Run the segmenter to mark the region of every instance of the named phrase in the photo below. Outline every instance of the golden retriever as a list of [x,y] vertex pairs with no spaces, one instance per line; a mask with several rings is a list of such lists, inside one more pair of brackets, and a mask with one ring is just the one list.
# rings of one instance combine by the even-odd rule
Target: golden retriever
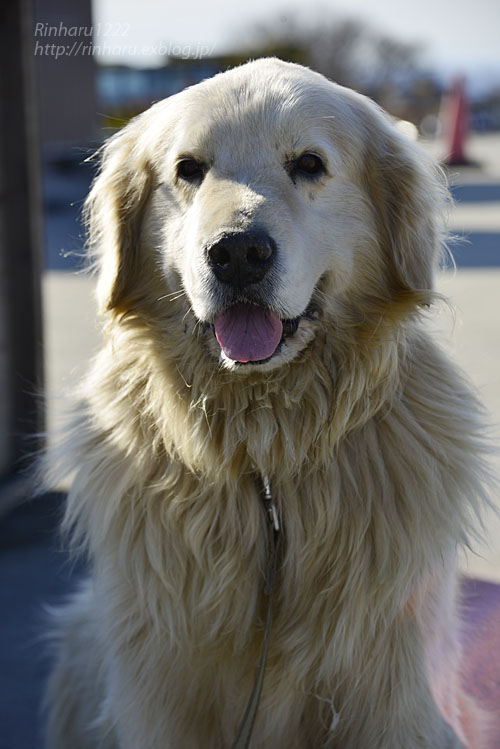
[[50,682],[50,746],[59,749],[221,749],[232,746],[256,676],[265,628],[271,537],[261,496],[262,481],[269,481],[280,531],[269,650],[262,693],[250,745],[262,749],[406,749],[481,746],[478,715],[461,687],[456,605],[456,557],[459,546],[470,541],[473,523],[484,501],[482,414],[465,380],[431,339],[421,311],[434,301],[433,276],[443,243],[441,219],[448,194],[437,169],[371,101],[301,66],[267,58],[227,71],[152,106],[108,141],[86,207],[105,342],[82,389],[78,413],[59,450],[53,476],[73,472],[64,524],[76,546],[86,550],[92,562],[91,577],[59,615],[58,660]]

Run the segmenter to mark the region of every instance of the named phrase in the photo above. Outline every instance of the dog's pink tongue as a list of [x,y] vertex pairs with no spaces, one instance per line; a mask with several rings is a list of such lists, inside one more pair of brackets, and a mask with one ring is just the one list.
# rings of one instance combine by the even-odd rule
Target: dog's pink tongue
[[263,360],[271,356],[277,348],[282,336],[283,325],[279,317],[269,310],[250,304],[239,304],[231,307],[218,317],[215,321],[215,331],[217,339],[226,356],[235,361],[243,362]]

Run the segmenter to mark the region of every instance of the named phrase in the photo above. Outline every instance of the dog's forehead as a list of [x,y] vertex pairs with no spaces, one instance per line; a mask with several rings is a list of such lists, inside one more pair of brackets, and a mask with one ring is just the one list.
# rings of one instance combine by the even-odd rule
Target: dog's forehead
[[316,146],[331,147],[345,136],[348,103],[344,99],[340,89],[316,74],[309,75],[285,69],[286,75],[280,70],[265,69],[260,74],[249,65],[228,74],[222,74],[189,89],[178,101],[176,127],[178,151],[194,151],[204,155],[211,150],[252,149],[262,151],[298,151]]

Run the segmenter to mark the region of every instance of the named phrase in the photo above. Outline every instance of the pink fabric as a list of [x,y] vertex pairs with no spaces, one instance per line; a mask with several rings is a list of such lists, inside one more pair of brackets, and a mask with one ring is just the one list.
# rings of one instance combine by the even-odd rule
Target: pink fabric
[[[480,722],[486,736],[485,749],[500,749],[500,585],[480,580],[466,579],[462,585],[462,609],[463,613],[462,644],[462,681],[464,692],[473,699],[480,710],[475,712],[466,704],[462,706],[463,723],[466,735],[471,736],[476,734],[475,723]],[[470,749],[478,749],[471,742]]]

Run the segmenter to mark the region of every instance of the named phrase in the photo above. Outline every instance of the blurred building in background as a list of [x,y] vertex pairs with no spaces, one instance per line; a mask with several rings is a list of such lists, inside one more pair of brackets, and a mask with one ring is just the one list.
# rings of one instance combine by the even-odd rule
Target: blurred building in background
[[100,126],[104,131],[121,126],[132,117],[148,108],[152,103],[177,93],[186,88],[214,75],[223,68],[220,60],[206,59],[202,60],[168,61],[165,66],[153,68],[134,68],[120,65],[114,66],[98,65],[96,73],[96,93],[100,114]]
[[92,53],[92,21],[90,0],[74,0],[70,3],[65,0],[35,0],[35,11],[33,35],[33,50],[38,98],[40,140],[43,146],[50,144],[82,144],[96,137],[95,57]]
[[[112,37],[106,35],[93,24],[90,0],[78,0],[70,4],[62,0],[35,0],[35,22],[33,42],[39,101],[41,142],[52,153],[57,144],[90,147],[153,102],[176,93],[186,87],[251,58],[273,55],[312,67],[337,83],[351,87],[371,97],[396,118],[413,122],[427,138],[439,132],[439,115],[442,97],[448,84],[439,72],[429,68],[424,55],[424,46],[399,40],[374,28],[364,21],[325,14],[322,21],[305,26],[291,13],[281,15],[246,31],[246,39],[230,53],[216,56],[201,55],[194,57],[165,55],[162,64],[149,68],[117,64],[102,64],[104,48],[111,45]],[[470,112],[472,128],[480,132],[500,129],[500,81],[477,94],[471,89]]]
[[[424,64],[420,47],[381,34],[363,22],[339,19],[327,21],[322,25],[305,29],[288,15],[280,24],[258,25],[244,46],[233,53],[202,58],[166,57],[162,66],[147,69],[129,67],[122,65],[96,65],[96,90],[99,110],[102,114],[100,124],[104,127],[117,127],[156,101],[228,68],[242,63],[251,58],[274,56],[311,67],[339,84],[348,86],[374,99],[394,117],[414,123],[425,136],[433,136],[439,128],[438,119],[443,95],[448,85],[441,75]],[[500,129],[500,80],[498,86],[473,97],[469,104],[472,128],[481,131]]]

